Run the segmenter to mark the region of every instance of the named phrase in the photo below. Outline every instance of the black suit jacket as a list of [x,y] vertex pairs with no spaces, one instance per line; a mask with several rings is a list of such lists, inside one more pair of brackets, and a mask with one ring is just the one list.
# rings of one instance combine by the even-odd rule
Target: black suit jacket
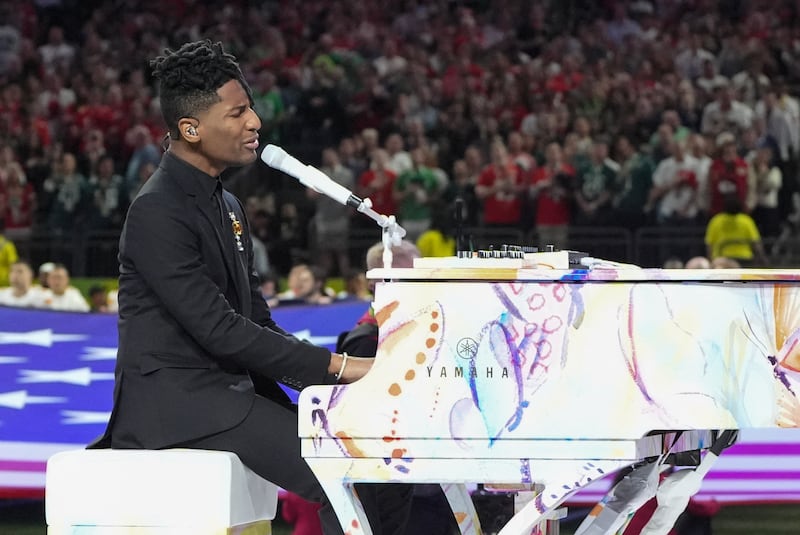
[[276,325],[259,290],[246,218],[240,202],[230,193],[224,192],[226,208],[241,223],[240,248],[236,244],[233,220],[228,213],[221,214],[214,192],[217,180],[167,152],[157,170],[131,204],[120,239],[119,341],[113,411],[106,433],[95,445],[155,449],[177,445],[231,428],[243,420],[252,406],[258,383],[260,393],[282,403],[287,401],[275,380],[296,388],[333,381],[327,372],[331,352],[294,338]]

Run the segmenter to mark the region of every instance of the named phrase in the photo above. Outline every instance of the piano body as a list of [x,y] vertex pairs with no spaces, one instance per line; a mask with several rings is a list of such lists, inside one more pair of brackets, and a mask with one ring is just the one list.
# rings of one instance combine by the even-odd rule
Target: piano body
[[463,534],[482,532],[464,483],[534,486],[539,494],[502,529],[501,534],[531,534],[567,498],[594,480],[645,461],[662,463],[672,454],[707,451],[722,430],[800,426],[800,270],[539,269],[499,262],[462,266],[455,260],[400,269],[373,269],[367,276],[378,280],[374,308],[379,325],[379,346],[373,370],[355,384],[308,387],[300,393],[299,424],[303,455],[323,485],[347,534],[372,534],[351,484],[358,482],[409,482],[442,484]]

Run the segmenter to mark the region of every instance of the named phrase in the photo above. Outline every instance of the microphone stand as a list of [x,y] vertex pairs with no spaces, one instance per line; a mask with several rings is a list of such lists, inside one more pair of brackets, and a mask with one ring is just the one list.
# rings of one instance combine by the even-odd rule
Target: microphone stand
[[382,229],[382,236],[383,252],[382,259],[384,268],[387,269],[391,268],[393,258],[392,247],[400,245],[402,238],[406,235],[406,231],[398,224],[394,215],[387,216],[378,213],[372,209],[372,202],[368,197],[361,200],[356,208],[359,212],[363,213],[375,221]]

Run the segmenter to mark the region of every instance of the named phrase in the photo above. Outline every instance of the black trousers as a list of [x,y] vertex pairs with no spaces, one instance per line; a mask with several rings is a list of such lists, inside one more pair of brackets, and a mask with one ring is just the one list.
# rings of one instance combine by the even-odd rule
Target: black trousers
[[[237,454],[243,463],[261,477],[308,500],[322,504],[319,514],[324,535],[339,535],[343,533],[336,516],[315,476],[301,455],[300,440],[298,436],[298,417],[296,406],[282,404],[257,395],[253,408],[243,422],[232,429],[179,446],[190,448],[229,451]],[[356,491],[362,503],[375,535],[400,535],[404,533],[412,496],[412,486],[405,484],[356,484]]]

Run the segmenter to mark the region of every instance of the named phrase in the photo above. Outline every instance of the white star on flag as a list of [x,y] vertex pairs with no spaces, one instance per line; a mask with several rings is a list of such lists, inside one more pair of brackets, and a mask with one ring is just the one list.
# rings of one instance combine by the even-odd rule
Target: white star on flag
[[79,359],[87,361],[106,360],[115,360],[117,356],[117,347],[83,347],[83,354]]
[[44,383],[61,382],[78,385],[87,386],[96,380],[114,380],[114,373],[95,373],[88,367],[69,370],[58,371],[44,370],[19,370],[22,377],[17,380],[18,383]]
[[337,340],[338,336],[312,336],[310,330],[306,329],[305,330],[297,331],[292,334],[299,339],[306,340],[312,344],[317,345],[324,345],[335,344]]
[[80,341],[89,338],[85,335],[67,334],[54,334],[52,329],[42,329],[38,330],[25,332],[0,332],[0,344],[23,344],[34,345],[44,347],[50,347],[56,342]]
[[61,423],[67,425],[96,424],[106,424],[110,418],[111,412],[84,411],[68,410],[62,410],[61,413],[62,417]]
[[50,396],[29,396],[26,390],[22,390],[4,393],[0,393],[0,407],[6,407],[14,409],[24,409],[27,404],[42,404],[63,403],[67,402],[67,398]]

